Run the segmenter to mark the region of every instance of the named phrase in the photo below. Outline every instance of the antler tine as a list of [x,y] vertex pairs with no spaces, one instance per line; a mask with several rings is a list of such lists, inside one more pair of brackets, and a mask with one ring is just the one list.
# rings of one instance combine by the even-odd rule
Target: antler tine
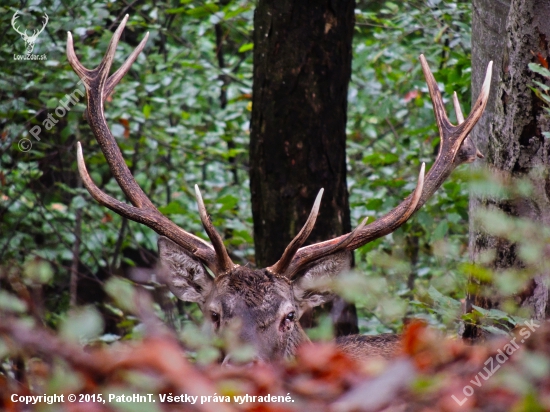
[[304,256],[304,258],[299,261],[294,261],[290,263],[284,275],[289,279],[292,280],[312,262],[332,254],[345,250],[348,246],[367,224],[369,217],[365,217],[357,227],[352,232],[333,240],[338,240],[340,241],[325,244],[320,248],[316,250],[314,254]]
[[[134,179],[107,124],[103,110],[105,97],[105,87],[108,82],[107,78],[110,70],[118,42],[129,15],[126,15],[113,35],[106,53],[103,59],[97,68],[93,70],[86,69],[77,59],[73,46],[72,35],[68,32],[67,53],[69,61],[85,85],[86,89],[88,120],[114,176],[122,190],[134,206],[156,209]],[[137,56],[132,53],[120,70],[112,76],[116,76],[111,83],[113,88],[122,76],[129,68],[129,63],[134,61]],[[138,47],[144,48],[142,42]]]
[[109,92],[103,97],[105,98],[109,95],[120,80],[127,72],[139,54],[143,49],[150,33],[146,33],[144,38],[131,54],[122,66],[113,75],[108,78],[109,73],[116,51],[117,46],[128,19],[130,15],[126,14],[113,35],[109,43],[108,49],[98,67],[93,70],[86,69],[79,61],[75,53],[73,43],[72,34],[68,31],[67,54],[69,62],[75,71],[83,81],[87,89],[91,87],[91,83],[94,82],[96,86],[104,89],[104,93]]
[[95,70],[97,77],[102,88],[106,85],[107,78],[115,55],[117,46],[119,41],[128,19],[130,15],[126,14],[111,38],[109,43],[108,48],[102,60],[99,65]]
[[104,89],[103,96],[104,99],[111,95],[115,87],[128,71],[139,55],[145,46],[149,36],[149,32],[147,32],[145,36],[139,44],[130,55],[120,68],[112,75],[108,78]]
[[[489,97],[493,62],[489,61],[482,89],[469,115],[463,122],[455,127],[450,123],[442,106],[442,99],[436,82],[422,54],[420,58],[432,101],[440,135],[440,143],[438,155],[426,178],[426,186],[419,207],[423,205],[428,198],[432,196],[454,169],[461,164],[473,161],[478,151],[472,141],[467,138],[472,129],[483,114]],[[445,120],[441,121],[443,116]]]
[[[206,262],[214,262],[215,258],[214,251],[211,246],[206,243],[201,239],[189,233],[184,231],[163,215],[156,208],[153,210],[144,209],[132,206],[118,200],[105,193],[98,188],[90,177],[86,167],[82,149],[80,142],[77,142],[77,162],[79,173],[84,185],[93,198],[99,203],[120,215],[134,221],[144,224],[154,230],[158,233],[169,238],[192,253]],[[211,270],[217,270],[216,265],[208,265]]]
[[421,66],[423,71],[428,88],[431,99],[436,120],[438,128],[443,135],[449,129],[453,127],[449,120],[447,116],[442,98],[436,81],[433,75],[423,54],[421,54],[420,57]]
[[[423,55],[421,55],[420,60],[429,90],[440,135],[440,147],[436,160],[421,185],[420,180],[416,190],[395,208],[379,219],[358,231],[347,245],[345,249],[350,251],[392,232],[401,225],[432,196],[454,169],[461,164],[472,160],[478,152],[471,140],[466,138],[482,115],[487,104],[489,96],[492,71],[492,62],[489,62],[483,86],[470,114],[463,122],[456,126],[449,122],[437,84]],[[295,275],[305,267],[301,262],[310,262],[322,256],[327,256],[326,248],[339,243],[349,235],[344,235],[334,239],[301,248],[297,251],[287,272]],[[424,166],[420,173],[423,175]]]
[[488,65],[485,78],[479,95],[476,101],[472,107],[472,111],[464,123],[464,128],[468,130],[468,134],[477,122],[481,117],[484,111],[487,104],[490,92],[490,88],[492,76],[492,71],[493,61],[489,61]]
[[[92,70],[85,68],[78,60],[74,51],[72,35],[68,32],[67,49],[67,57],[72,67],[82,80],[86,88],[88,122],[103,152],[113,174],[119,185],[133,206],[123,203],[104,193],[95,185],[87,172],[80,143],[77,144],[77,157],[79,172],[86,188],[97,201],[115,212],[127,218],[144,224],[160,234],[167,237],[204,262],[214,273],[219,274],[222,270],[216,251],[211,245],[199,238],[181,229],[158,211],[134,179],[108,126],[103,110],[105,98],[111,93],[116,85],[128,70],[144,47],[147,39],[147,35],[119,69],[112,76],[108,78],[109,71],[113,61],[117,44],[129,15],[126,15],[113,35],[107,52],[99,66]],[[221,262],[225,265],[225,261],[222,256]]]
[[458,124],[462,124],[464,122],[464,118],[460,105],[456,91],[454,91],[453,94],[453,104],[455,111],[457,119]]
[[[368,220],[367,216],[353,231],[346,235],[341,236],[330,241],[324,242],[317,248],[311,251],[313,253],[304,253],[303,257],[292,262],[285,275],[291,279],[304,269],[311,262],[337,252],[347,249],[350,244],[360,235]],[[417,185],[413,193],[411,194],[409,203],[405,210],[394,221],[395,228],[392,229],[392,225],[387,227],[388,233],[394,230],[406,221],[414,212],[420,200],[424,184],[425,164],[422,163],[418,179]]]
[[42,32],[45,28],[49,20],[48,14],[44,13],[44,20],[42,28],[40,30],[36,29],[36,33],[35,36],[38,36],[38,34],[42,33]]
[[[440,133],[441,140],[440,145],[440,153],[444,144],[452,146],[448,149],[456,155],[463,141],[480,118],[483,113],[487,103],[489,95],[492,72],[492,60],[488,65],[486,75],[481,91],[475,103],[472,107],[472,111],[468,117],[463,123],[459,121],[459,125],[455,127],[449,122],[437,84],[429,68],[424,55],[420,55],[421,64],[432,101],[434,112]],[[461,111],[459,107],[460,114],[461,116]],[[468,132],[464,133],[465,129]],[[455,111],[457,106],[455,105]]]
[[277,275],[283,275],[290,264],[295,254],[307,239],[313,230],[319,212],[322,196],[325,190],[321,188],[315,200],[314,204],[306,222],[300,231],[286,248],[281,258],[273,265],[267,268],[266,269],[271,273]]
[[71,32],[67,32],[67,41],[66,52],[69,63],[73,69],[77,74],[84,84],[87,91],[89,88],[88,81],[93,71],[85,68],[79,61],[74,50],[73,40]]
[[13,16],[11,21],[12,25],[12,26],[17,33],[23,36],[24,35],[25,35],[27,30],[23,33],[19,30],[19,26],[16,27],[15,24],[16,20],[19,18],[20,14],[20,12],[18,11],[16,11]]
[[[463,123],[464,122],[464,118],[460,105],[456,91],[453,94],[453,104],[457,118],[457,121],[459,125]],[[484,155],[476,148],[475,147],[476,153],[476,157],[484,159]],[[469,139],[469,136],[467,136],[466,139]],[[473,141],[472,144],[473,146]]]
[[220,275],[228,273],[237,266],[232,261],[228,254],[222,239],[221,237],[212,224],[207,213],[200,191],[198,185],[195,185],[195,190],[199,213],[203,225],[210,239],[215,250],[218,262],[218,270]]
[[75,53],[73,43],[72,34],[68,31],[67,52],[68,61],[84,83],[87,92],[92,85],[93,81],[97,87],[103,89],[105,85],[115,54],[117,45],[129,16],[130,15],[126,14],[113,35],[110,41],[107,52],[97,68],[93,70],[86,69],[79,61]]
[[[87,85],[95,71],[108,74],[116,50],[116,46],[129,16],[126,15],[111,40],[108,51],[100,66],[94,70],[87,69],[79,62],[74,50],[72,35],[68,31],[67,53],[69,61],[74,70],[82,79],[85,85]],[[149,32],[147,32],[142,40],[118,70],[108,78],[104,86],[103,99],[111,95],[115,87],[129,70],[139,55],[143,51],[149,36]],[[110,62],[108,61],[107,56],[110,56]]]

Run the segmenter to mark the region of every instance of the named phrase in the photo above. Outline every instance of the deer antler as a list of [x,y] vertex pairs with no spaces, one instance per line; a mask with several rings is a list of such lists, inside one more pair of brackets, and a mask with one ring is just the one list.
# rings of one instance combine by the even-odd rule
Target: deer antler
[[266,269],[273,274],[279,275],[284,273],[290,264],[293,257],[297,251],[307,239],[313,230],[319,211],[321,201],[324,189],[321,189],[316,198],[308,219],[301,230],[286,248],[278,262]]
[[476,157],[483,156],[477,149],[471,139],[467,138],[470,132],[482,115],[486,106],[489,96],[492,70],[492,60],[488,65],[485,79],[480,93],[468,118],[464,121],[457,99],[455,104],[459,125],[455,126],[451,124],[446,114],[443,101],[435,80],[423,55],[419,59],[426,79],[440,135],[440,141],[439,152],[433,165],[424,180],[423,175],[424,165],[421,170],[418,183],[414,193],[410,195],[395,208],[379,219],[364,227],[359,227],[351,233],[326,241],[298,249],[282,275],[292,279],[301,273],[312,262],[338,250],[353,250],[394,231],[400,226],[431,197],[455,168],[462,163],[474,161]]
[[[114,88],[130,68],[145,45],[148,33],[123,64],[113,75],[108,76],[120,36],[128,19],[127,14],[113,35],[106,54],[98,67],[92,70],[85,68],[78,60],[74,52],[72,34],[68,33],[67,56],[71,65],[85,85],[87,97],[87,110],[89,122],[115,178],[132,205],[121,202],[104,193],[95,185],[87,172],[80,143],[77,144],[78,168],[84,184],[94,199],[117,213],[130,219],[144,224],[170,239],[201,260],[217,275],[229,273],[237,266],[231,261],[221,238],[210,222],[199,191],[196,186],[196,194],[202,223],[214,246],[183,230],[159,212],[133,178],[109,129],[103,111],[104,100],[113,92]],[[468,118],[464,120],[455,92],[454,103],[459,124],[455,126],[450,123],[444,109],[444,105],[435,80],[422,54],[420,60],[430,94],[441,140],[438,155],[428,174],[424,176],[426,166],[422,164],[416,189],[394,209],[373,223],[366,225],[366,219],[350,233],[330,240],[305,247],[301,247],[311,232],[318,214],[323,189],[319,192],[309,217],[301,231],[289,245],[278,262],[267,268],[269,272],[292,279],[304,271],[311,263],[328,255],[345,250],[350,251],[394,231],[403,224],[431,197],[453,170],[460,164],[473,161],[476,157],[483,157],[468,136],[470,132],[482,115],[489,97],[492,67],[492,62],[488,64],[487,73],[480,94]],[[17,18],[17,12],[12,19],[12,25]]]
[[206,264],[216,274],[223,274],[235,267],[224,248],[221,239],[211,226],[206,223],[207,219],[202,200],[198,194],[199,209],[203,223],[215,247],[195,236],[183,230],[162,214],[152,203],[134,179],[107,124],[103,109],[105,100],[112,92],[117,84],[128,71],[144,47],[148,37],[148,33],[118,70],[109,77],[109,72],[113,61],[117,45],[128,18],[127,14],[113,35],[106,53],[98,67],[92,70],[85,68],[79,61],[74,51],[72,35],[68,31],[67,48],[67,55],[69,62],[84,84],[86,91],[88,121],[115,178],[132,205],[120,201],[103,192],[94,184],[87,171],[80,143],[77,143],[77,159],[79,172],[86,188],[95,200],[117,213],[127,218],[144,224],[158,233],[170,239]]
[[34,36],[31,36],[36,38],[45,28],[49,20],[48,14],[44,13],[44,20],[42,28],[39,31],[38,29],[34,30],[33,35]]
[[12,27],[13,27],[16,32],[25,38],[36,38],[45,28],[49,20],[48,14],[44,13],[44,20],[42,28],[33,30],[33,34],[30,36],[27,35],[27,30],[24,31],[26,32],[21,32],[18,27],[15,24],[20,15],[20,11],[16,11],[13,16],[11,20]]
[[195,185],[195,190],[201,221],[212,243],[218,258],[219,266],[221,271],[220,275],[227,274],[238,266],[233,263],[230,258],[224,245],[221,237],[212,224],[208,216],[198,185]]
[[26,34],[27,30],[24,31],[26,32],[21,32],[18,27],[18,26],[15,25],[16,21],[19,17],[20,13],[19,11],[16,11],[13,16],[11,20],[11,22],[12,26],[17,33],[24,37],[25,37],[28,35]]
[[[276,264],[267,268],[268,271],[274,274],[291,278],[294,273],[296,273],[296,268],[301,268],[313,261],[329,255],[346,249],[356,237],[363,229],[368,221],[368,217],[363,220],[353,231],[346,235],[339,237],[328,242],[324,242],[323,246],[316,250],[316,253],[305,257],[299,261],[299,266],[295,265],[294,257],[313,229],[320,205],[323,190],[322,188],[317,197],[309,217],[302,229],[285,250],[282,256]],[[424,178],[425,164],[422,163],[417,186],[411,198],[409,205],[401,217],[401,220],[406,221],[410,215],[414,212],[421,195],[424,183]],[[292,263],[296,266],[291,268]]]

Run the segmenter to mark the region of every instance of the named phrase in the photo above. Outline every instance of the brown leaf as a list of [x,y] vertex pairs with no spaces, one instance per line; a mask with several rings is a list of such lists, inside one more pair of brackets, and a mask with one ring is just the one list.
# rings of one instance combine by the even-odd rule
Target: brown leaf
[[129,138],[130,134],[130,126],[129,121],[130,120],[121,118],[120,120],[119,118],[119,123],[123,125],[125,130],[124,131],[124,136],[125,138]]
[[403,99],[405,103],[407,103],[416,98],[420,95],[420,92],[417,90],[412,90],[408,92],[407,92],[404,97]]
[[104,213],[104,215],[102,219],[101,218],[101,223],[108,223],[112,221],[113,219],[112,215],[108,213]]
[[546,58],[545,58],[539,53],[537,53],[537,56],[536,56],[540,64],[547,69],[549,68],[548,62]]

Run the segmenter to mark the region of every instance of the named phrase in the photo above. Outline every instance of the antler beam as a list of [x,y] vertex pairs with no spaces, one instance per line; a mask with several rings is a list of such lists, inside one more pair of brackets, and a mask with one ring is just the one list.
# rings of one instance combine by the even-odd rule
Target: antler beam
[[121,202],[103,192],[94,184],[87,171],[80,143],[77,143],[77,157],[79,172],[85,186],[95,200],[117,213],[127,218],[144,224],[164,236],[170,239],[201,260],[216,274],[226,273],[235,266],[231,261],[218,234],[205,221],[206,212],[199,193],[198,198],[201,217],[215,248],[201,239],[181,229],[161,213],[152,203],[134,179],[107,124],[104,113],[104,102],[127,72],[145,46],[148,37],[148,33],[119,69],[113,75],[109,76],[117,45],[128,18],[127,14],[113,35],[106,53],[98,67],[92,70],[86,68],[79,62],[74,50],[72,35],[68,31],[67,48],[67,55],[69,62],[84,84],[87,98],[87,115],[90,126],[105,156],[111,170],[119,185],[132,205]]

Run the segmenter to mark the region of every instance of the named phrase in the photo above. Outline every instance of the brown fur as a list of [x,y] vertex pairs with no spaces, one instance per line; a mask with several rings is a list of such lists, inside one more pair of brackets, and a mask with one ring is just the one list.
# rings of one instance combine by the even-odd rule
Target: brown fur
[[390,359],[396,356],[401,351],[401,344],[400,335],[387,333],[386,334],[374,335],[353,335],[340,337],[336,339],[336,343],[339,348],[349,356],[354,359],[364,359],[374,357],[381,357],[386,359]]
[[[205,321],[214,333],[222,335],[228,330],[237,330],[235,347],[245,344],[249,345],[256,351],[255,359],[261,361],[272,361],[294,356],[299,345],[310,341],[299,324],[300,316],[308,309],[329,301],[333,296],[330,290],[316,286],[314,281],[324,276],[332,277],[349,268],[350,253],[337,253],[320,260],[310,267],[297,279],[292,281],[285,277],[274,275],[265,269],[254,270],[247,267],[237,266],[228,273],[214,278],[209,275],[201,262],[185,250],[166,238],[159,238],[159,251],[163,267],[168,275],[166,280],[171,291],[182,300],[197,302],[205,316]],[[397,335],[384,334],[379,336],[363,336],[357,335],[337,339],[336,344],[352,357],[360,359],[373,356],[391,357],[397,351],[399,344]],[[231,347],[224,360],[224,364],[232,364]],[[291,313],[295,315],[291,321],[286,320]]]

